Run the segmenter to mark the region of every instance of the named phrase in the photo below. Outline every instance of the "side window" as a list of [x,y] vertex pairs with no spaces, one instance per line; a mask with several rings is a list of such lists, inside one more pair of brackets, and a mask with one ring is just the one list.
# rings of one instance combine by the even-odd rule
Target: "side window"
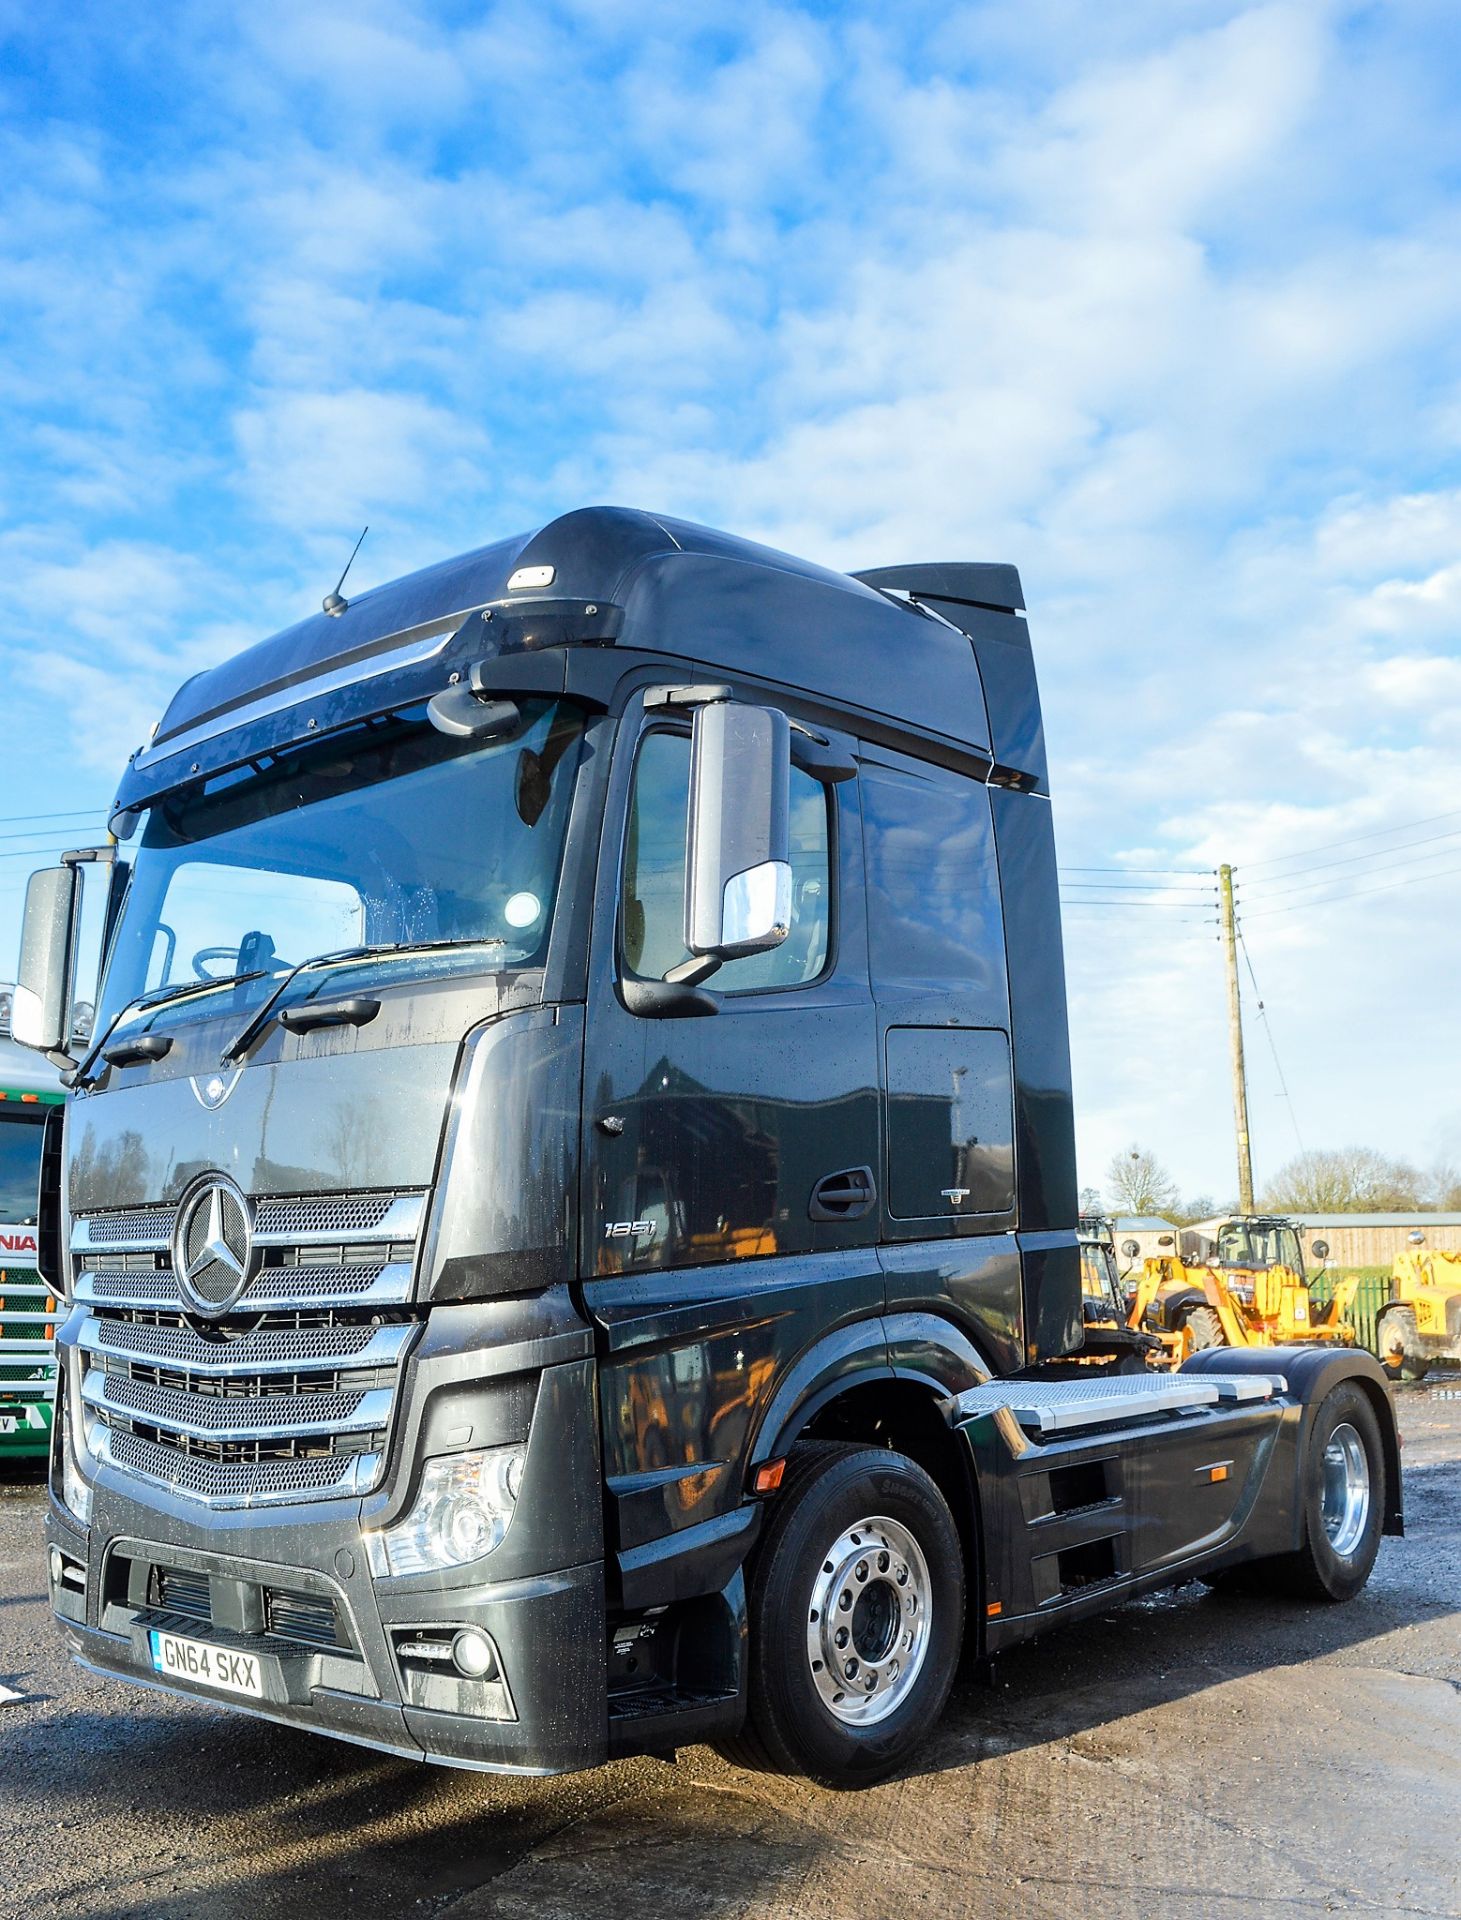
[[1002,1005],[1006,991],[1002,918],[998,873],[988,792],[978,781],[920,762],[866,757],[861,776],[868,885],[869,942],[875,987],[946,989],[951,984],[994,996]]
[[[629,970],[640,977],[658,979],[690,957],[683,943],[685,871],[689,804],[690,736],[664,728],[649,731],[640,745],[631,800],[621,915],[623,956]],[[826,968],[830,946],[831,912],[829,810],[828,789],[794,766],[790,784],[793,899],[790,935],[777,949],[724,963],[710,982],[716,992],[746,992],[801,985],[816,979]]]

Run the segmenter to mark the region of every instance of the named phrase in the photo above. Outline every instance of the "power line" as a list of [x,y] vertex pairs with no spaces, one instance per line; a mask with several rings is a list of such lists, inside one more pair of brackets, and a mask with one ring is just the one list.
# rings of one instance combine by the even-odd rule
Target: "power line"
[[109,809],[110,802],[102,802],[91,808],[76,809],[59,812],[28,815],[0,816],[0,825],[18,825],[30,822],[62,821],[74,819],[105,817]]
[[1172,875],[1213,877],[1215,869],[1189,867],[1177,869],[1100,866],[1090,867],[1070,867],[1060,866],[1057,871],[1063,874],[1082,873],[1117,874]]
[[1288,906],[1263,908],[1245,917],[1259,918],[1299,911],[1310,911],[1323,905],[1337,903],[1461,873],[1461,865],[1429,873],[1414,875],[1406,879],[1388,882],[1378,887],[1369,887],[1332,895],[1313,901],[1297,902]]
[[1125,894],[1129,893],[1180,896],[1216,896],[1216,885],[1201,887],[1186,883],[1176,886],[1157,885],[1143,882],[1126,883],[1117,881],[1065,879],[1060,883],[1068,889]]
[[[0,841],[6,842],[17,841],[31,841],[43,845],[50,844],[55,838],[55,832],[47,834],[33,830],[29,832],[0,834]],[[84,831],[92,822],[97,823],[97,831],[105,831],[105,816],[90,816],[79,821],[76,831]]]
[[1282,1096],[1287,1104],[1296,1139],[1301,1153],[1307,1152],[1298,1122],[1296,1112],[1279,1056],[1275,1038],[1264,1000],[1260,991],[1240,920],[1236,926],[1237,938],[1253,987],[1257,1011],[1263,1023],[1268,1039]]
[[1077,904],[1141,908],[1180,906],[1193,910],[1216,905],[1215,900],[1174,896],[1152,898],[1097,894],[1071,893],[1062,888],[1059,897]]
[[1418,827],[1461,816],[1461,807],[1434,815],[1408,821],[1386,828],[1379,828],[1294,851],[1288,854],[1271,856],[1264,859],[1244,863],[1244,870],[1248,871],[1306,857],[1311,854],[1353,844],[1359,841],[1411,830]]
[[1260,894],[1253,897],[1258,905],[1266,907],[1276,899],[1293,894],[1307,894],[1326,887],[1343,886],[1358,880],[1380,879],[1388,874],[1441,859],[1454,858],[1461,850],[1453,845],[1428,854],[1418,854],[1384,866],[1369,868],[1362,872],[1331,876],[1321,880],[1304,882],[1292,888],[1285,887],[1275,894]]
[[49,854],[70,850],[85,836],[78,835],[62,839],[49,840],[36,846],[0,852],[0,860],[11,861],[43,858]]
[[[1301,878],[1305,874],[1354,865],[1364,862],[1383,860],[1394,854],[1403,853],[1413,848],[1426,846],[1461,838],[1461,827],[1443,833],[1356,855],[1346,856],[1338,860],[1321,862],[1309,867],[1296,869],[1291,873],[1262,877],[1248,884],[1261,888],[1285,887],[1289,881]],[[1417,858],[1434,858],[1440,855],[1422,856]],[[1447,848],[1446,852],[1454,852],[1455,848]],[[1330,884],[1316,881],[1316,885]],[[1409,864],[1401,860],[1400,865]]]

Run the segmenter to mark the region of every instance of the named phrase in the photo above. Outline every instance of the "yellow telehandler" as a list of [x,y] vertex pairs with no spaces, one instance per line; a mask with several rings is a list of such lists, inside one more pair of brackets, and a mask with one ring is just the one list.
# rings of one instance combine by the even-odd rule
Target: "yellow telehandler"
[[1140,1329],[1131,1315],[1130,1305],[1117,1264],[1112,1221],[1103,1215],[1084,1214],[1079,1218],[1078,1235],[1081,1262],[1083,1319],[1085,1330],[1083,1354],[1091,1366],[1131,1368],[1172,1366],[1182,1356],[1171,1351],[1172,1342],[1150,1331]]
[[[1358,1287],[1358,1275],[1341,1282],[1327,1304],[1312,1300],[1295,1222],[1282,1217],[1246,1216],[1222,1222],[1214,1236],[1201,1236],[1194,1252],[1146,1260],[1131,1306],[1131,1322],[1176,1342],[1178,1360],[1205,1346],[1283,1346],[1317,1343],[1355,1345],[1357,1333],[1346,1317]],[[1316,1241],[1311,1249],[1322,1265],[1328,1250],[1325,1241]]]
[[1389,1304],[1381,1308],[1376,1321],[1376,1351],[1382,1367],[1393,1380],[1420,1380],[1437,1360],[1461,1363],[1461,1252],[1425,1250],[1417,1232],[1411,1249],[1394,1257]]

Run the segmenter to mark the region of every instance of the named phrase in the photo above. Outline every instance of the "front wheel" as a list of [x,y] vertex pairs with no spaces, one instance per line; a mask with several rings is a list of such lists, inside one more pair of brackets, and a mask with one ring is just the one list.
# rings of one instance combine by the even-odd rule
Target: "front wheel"
[[1381,1315],[1377,1323],[1376,1349],[1381,1366],[1392,1381],[1417,1381],[1424,1378],[1428,1370],[1428,1363],[1415,1352],[1420,1344],[1414,1308],[1401,1306],[1390,1308]]
[[814,1443],[794,1450],[774,1515],[757,1557],[750,1592],[751,1664],[747,1726],[737,1739],[720,1744],[728,1759],[763,1770],[804,1774],[834,1788],[870,1784],[897,1770],[920,1744],[944,1706],[958,1662],[964,1613],[964,1567],[959,1537],[947,1504],[932,1479],[906,1456],[880,1449]]
[[1208,1305],[1201,1305],[1192,1308],[1185,1317],[1183,1324],[1190,1351],[1199,1351],[1207,1348],[1225,1346],[1227,1342],[1221,1318],[1215,1309]]

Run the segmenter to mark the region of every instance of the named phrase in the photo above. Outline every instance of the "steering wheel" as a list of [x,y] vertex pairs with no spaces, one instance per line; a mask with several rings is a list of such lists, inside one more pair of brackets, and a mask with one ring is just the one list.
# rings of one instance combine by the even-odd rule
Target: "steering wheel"
[[210,963],[225,961],[229,963],[229,972],[237,970],[239,955],[238,947],[215,946],[201,948],[192,955],[191,965],[196,977],[203,982],[226,979],[228,974],[214,974],[208,970]]

